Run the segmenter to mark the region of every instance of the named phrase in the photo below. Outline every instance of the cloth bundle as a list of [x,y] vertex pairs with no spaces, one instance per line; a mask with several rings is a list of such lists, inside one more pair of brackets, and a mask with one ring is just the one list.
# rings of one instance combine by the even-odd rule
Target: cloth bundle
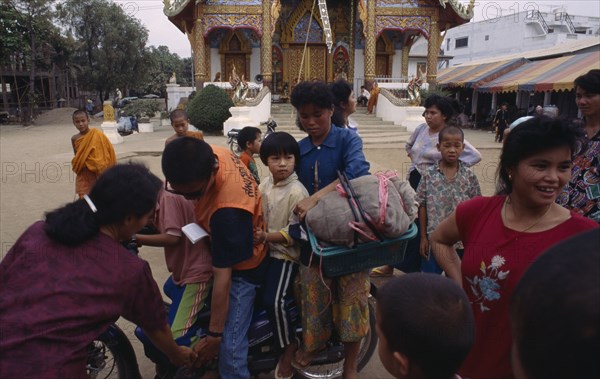
[[[418,204],[415,200],[416,194],[407,182],[400,179],[396,172],[363,176],[349,181],[350,185],[368,220],[376,229],[375,233],[389,239],[396,238],[405,233],[418,214]],[[369,223],[360,215],[357,219],[351,207],[345,191],[339,184],[337,190],[327,194],[307,213],[306,220],[307,225],[317,238],[322,246],[338,245],[352,247],[356,243],[369,242],[376,239],[371,230],[365,224]]]

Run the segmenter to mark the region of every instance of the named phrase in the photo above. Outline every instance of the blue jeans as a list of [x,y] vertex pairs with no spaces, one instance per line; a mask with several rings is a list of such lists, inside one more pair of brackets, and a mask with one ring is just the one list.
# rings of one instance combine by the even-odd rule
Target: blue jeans
[[229,307],[219,354],[219,374],[222,379],[246,379],[250,377],[247,360],[248,350],[248,339],[247,334],[253,314],[253,307],[256,295],[256,290],[259,286],[239,277],[232,277],[230,292]]

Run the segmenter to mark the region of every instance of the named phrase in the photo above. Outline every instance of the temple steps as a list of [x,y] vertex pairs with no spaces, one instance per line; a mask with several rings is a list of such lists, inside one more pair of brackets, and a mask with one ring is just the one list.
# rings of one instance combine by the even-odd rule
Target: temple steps
[[[360,135],[366,148],[390,148],[390,145],[396,144],[398,148],[404,148],[404,144],[410,135],[403,126],[394,125],[394,123],[389,121],[384,121],[379,117],[367,114],[366,107],[358,107],[357,110],[351,117],[358,125]],[[277,131],[283,131],[290,134],[299,140],[305,137],[306,133],[298,129],[295,122],[296,116],[295,111],[291,104],[283,103],[273,103],[271,109],[271,116],[278,124]]]

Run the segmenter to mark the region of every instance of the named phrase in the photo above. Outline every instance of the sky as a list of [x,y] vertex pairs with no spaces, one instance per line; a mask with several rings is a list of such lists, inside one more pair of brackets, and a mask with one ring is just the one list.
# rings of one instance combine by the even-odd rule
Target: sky
[[[170,52],[175,53],[182,57],[191,57],[191,51],[188,39],[167,18],[163,13],[163,0],[112,0],[124,8],[125,12],[140,20],[149,31],[148,45],[164,45],[168,47]],[[514,14],[539,7],[556,6],[565,6],[569,14],[576,15],[586,15],[600,17],[600,0],[585,0],[551,1],[540,0],[534,1],[498,0],[492,1],[476,0],[473,21],[481,21],[501,16]],[[468,0],[463,0],[462,3],[468,4]]]

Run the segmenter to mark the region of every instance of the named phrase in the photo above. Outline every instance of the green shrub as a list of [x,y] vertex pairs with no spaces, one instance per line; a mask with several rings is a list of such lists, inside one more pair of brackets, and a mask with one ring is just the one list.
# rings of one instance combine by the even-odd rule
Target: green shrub
[[224,90],[213,85],[208,85],[199,91],[188,104],[186,111],[190,119],[191,124],[204,132],[211,134],[217,133],[223,130],[223,124],[231,115],[229,108],[234,105],[232,101]]
[[135,100],[125,106],[121,111],[125,116],[135,116],[138,120],[141,118],[150,118],[155,116],[156,112],[161,110],[160,104],[154,100]]

